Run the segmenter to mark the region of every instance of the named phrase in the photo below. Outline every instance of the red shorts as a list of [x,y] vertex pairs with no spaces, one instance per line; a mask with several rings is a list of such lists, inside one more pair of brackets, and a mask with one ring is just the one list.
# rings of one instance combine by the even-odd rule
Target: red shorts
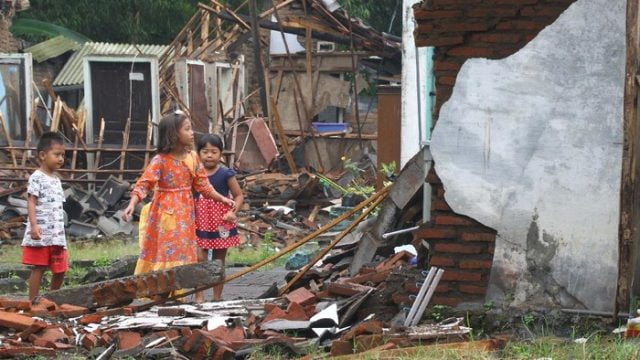
[[48,246],[38,247],[22,246],[22,264],[36,266],[47,266],[51,269],[52,273],[65,273],[68,269],[68,253],[65,247],[59,246]]

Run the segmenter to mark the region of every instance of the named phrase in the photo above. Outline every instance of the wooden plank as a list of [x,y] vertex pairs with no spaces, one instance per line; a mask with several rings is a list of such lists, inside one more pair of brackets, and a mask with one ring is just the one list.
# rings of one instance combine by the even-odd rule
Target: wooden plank
[[16,155],[13,149],[13,145],[12,140],[3,117],[1,113],[0,114],[0,122],[3,134],[6,142],[11,149],[10,152],[14,169],[18,167]]
[[631,304],[631,299],[640,295],[640,246],[638,230],[640,211],[639,187],[636,181],[640,178],[639,171],[640,165],[638,153],[640,142],[638,138],[640,132],[638,128],[638,86],[635,81],[638,71],[640,50],[639,7],[639,0],[627,0],[626,19],[626,64],[624,96],[623,139],[622,169],[621,176],[619,235],[618,251],[619,255],[618,268],[618,277],[614,316],[620,311],[629,309],[629,313],[635,313],[636,304]]
[[[29,120],[25,142],[24,144],[25,148],[29,147],[35,128],[34,123],[38,121],[37,118],[37,104],[39,103],[39,99],[36,99],[34,102]],[[22,153],[21,167],[25,167],[27,160],[29,151],[25,149]]]
[[120,172],[119,179],[123,181],[123,175],[122,171],[124,170],[126,158],[126,151],[125,151],[128,146],[129,140],[130,131],[131,123],[131,118],[127,118],[127,122],[126,122],[124,131],[123,132],[123,142],[122,147],[123,151],[121,152],[120,159],[120,168],[119,166]]
[[289,149],[288,140],[284,132],[278,110],[275,104],[275,100],[271,96],[270,100],[272,104],[273,116],[274,123],[278,134],[278,138],[283,149],[284,154],[290,169],[293,174],[297,174],[297,168],[294,161]]

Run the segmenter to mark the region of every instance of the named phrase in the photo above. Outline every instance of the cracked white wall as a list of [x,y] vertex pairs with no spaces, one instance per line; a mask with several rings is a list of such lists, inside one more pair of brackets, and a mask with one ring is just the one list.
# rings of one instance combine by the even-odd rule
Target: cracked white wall
[[442,107],[432,138],[432,149],[437,171],[446,189],[446,199],[455,212],[469,216],[498,231],[488,298],[506,301],[515,306],[526,307],[545,306],[609,311],[613,309],[617,274],[617,247],[622,140],[622,123],[625,46],[625,0],[579,0],[519,52],[503,60],[474,59],[467,61],[460,71],[451,99]]

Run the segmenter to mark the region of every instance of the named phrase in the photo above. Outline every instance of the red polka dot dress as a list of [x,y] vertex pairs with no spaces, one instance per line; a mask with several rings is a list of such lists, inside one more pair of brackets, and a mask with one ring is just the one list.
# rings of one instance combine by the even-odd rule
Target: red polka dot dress
[[[204,249],[224,249],[240,245],[237,227],[235,222],[224,221],[223,216],[232,208],[220,202],[199,196],[195,203],[197,245]],[[235,171],[221,165],[208,179],[217,192],[225,196],[229,196],[230,192],[228,185],[228,179],[235,176]]]

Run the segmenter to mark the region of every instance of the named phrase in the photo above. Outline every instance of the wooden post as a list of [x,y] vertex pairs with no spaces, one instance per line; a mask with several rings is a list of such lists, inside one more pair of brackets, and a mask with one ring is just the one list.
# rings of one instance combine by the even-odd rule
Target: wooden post
[[10,148],[10,153],[12,160],[14,168],[15,170],[18,167],[17,160],[15,153],[13,149],[13,145],[12,140],[7,127],[1,113],[0,114],[0,122],[5,139],[5,140]]
[[290,152],[288,144],[288,140],[284,132],[277,107],[275,105],[275,100],[271,96],[270,100],[272,104],[273,116],[274,122],[283,151],[289,167],[293,175],[297,173],[297,168]]
[[[77,153],[78,143],[80,142],[83,135],[84,122],[86,117],[84,110],[81,110],[78,119],[78,123],[75,127],[74,130],[75,133],[74,148],[72,156],[71,169],[76,169]],[[72,173],[70,177],[72,179],[76,176]]]
[[98,141],[96,154],[94,162],[94,170],[100,169],[99,168],[99,166],[101,154],[100,148],[101,150],[103,142],[105,127],[105,121],[102,117],[101,121],[99,133],[98,137]]
[[119,179],[123,181],[123,171],[125,166],[126,154],[126,150],[128,146],[130,129],[131,123],[131,118],[127,118],[127,120],[124,131],[123,132],[123,138],[122,151],[120,157],[120,166],[119,171],[120,169]]
[[628,310],[631,315],[637,306],[629,301],[640,294],[640,241],[638,227],[640,223],[640,187],[637,182],[640,177],[640,141],[638,137],[640,133],[638,117],[638,86],[637,79],[640,53],[639,0],[628,0],[626,18],[626,62],[624,100],[623,141],[620,205],[618,278],[614,317],[620,311]]
[[150,152],[150,148],[153,132],[153,123],[151,113],[149,113],[148,118],[147,130],[146,137],[145,151],[144,164],[143,168],[146,168],[149,162]]
[[363,150],[362,135],[362,130],[360,122],[359,110],[358,97],[357,76],[357,63],[355,58],[354,49],[353,37],[352,24],[352,19],[349,13],[348,21],[349,20],[350,47],[352,67],[353,81],[353,88],[354,96],[353,100],[354,108],[354,112],[356,120],[357,128],[357,132],[359,140],[359,145],[361,150]]
[[265,83],[264,68],[261,56],[260,29],[258,23],[258,18],[256,0],[249,0],[249,5],[251,20],[251,27],[254,46],[255,73],[258,83],[261,87],[260,96],[262,109],[264,117],[268,117],[268,111],[266,87]]

